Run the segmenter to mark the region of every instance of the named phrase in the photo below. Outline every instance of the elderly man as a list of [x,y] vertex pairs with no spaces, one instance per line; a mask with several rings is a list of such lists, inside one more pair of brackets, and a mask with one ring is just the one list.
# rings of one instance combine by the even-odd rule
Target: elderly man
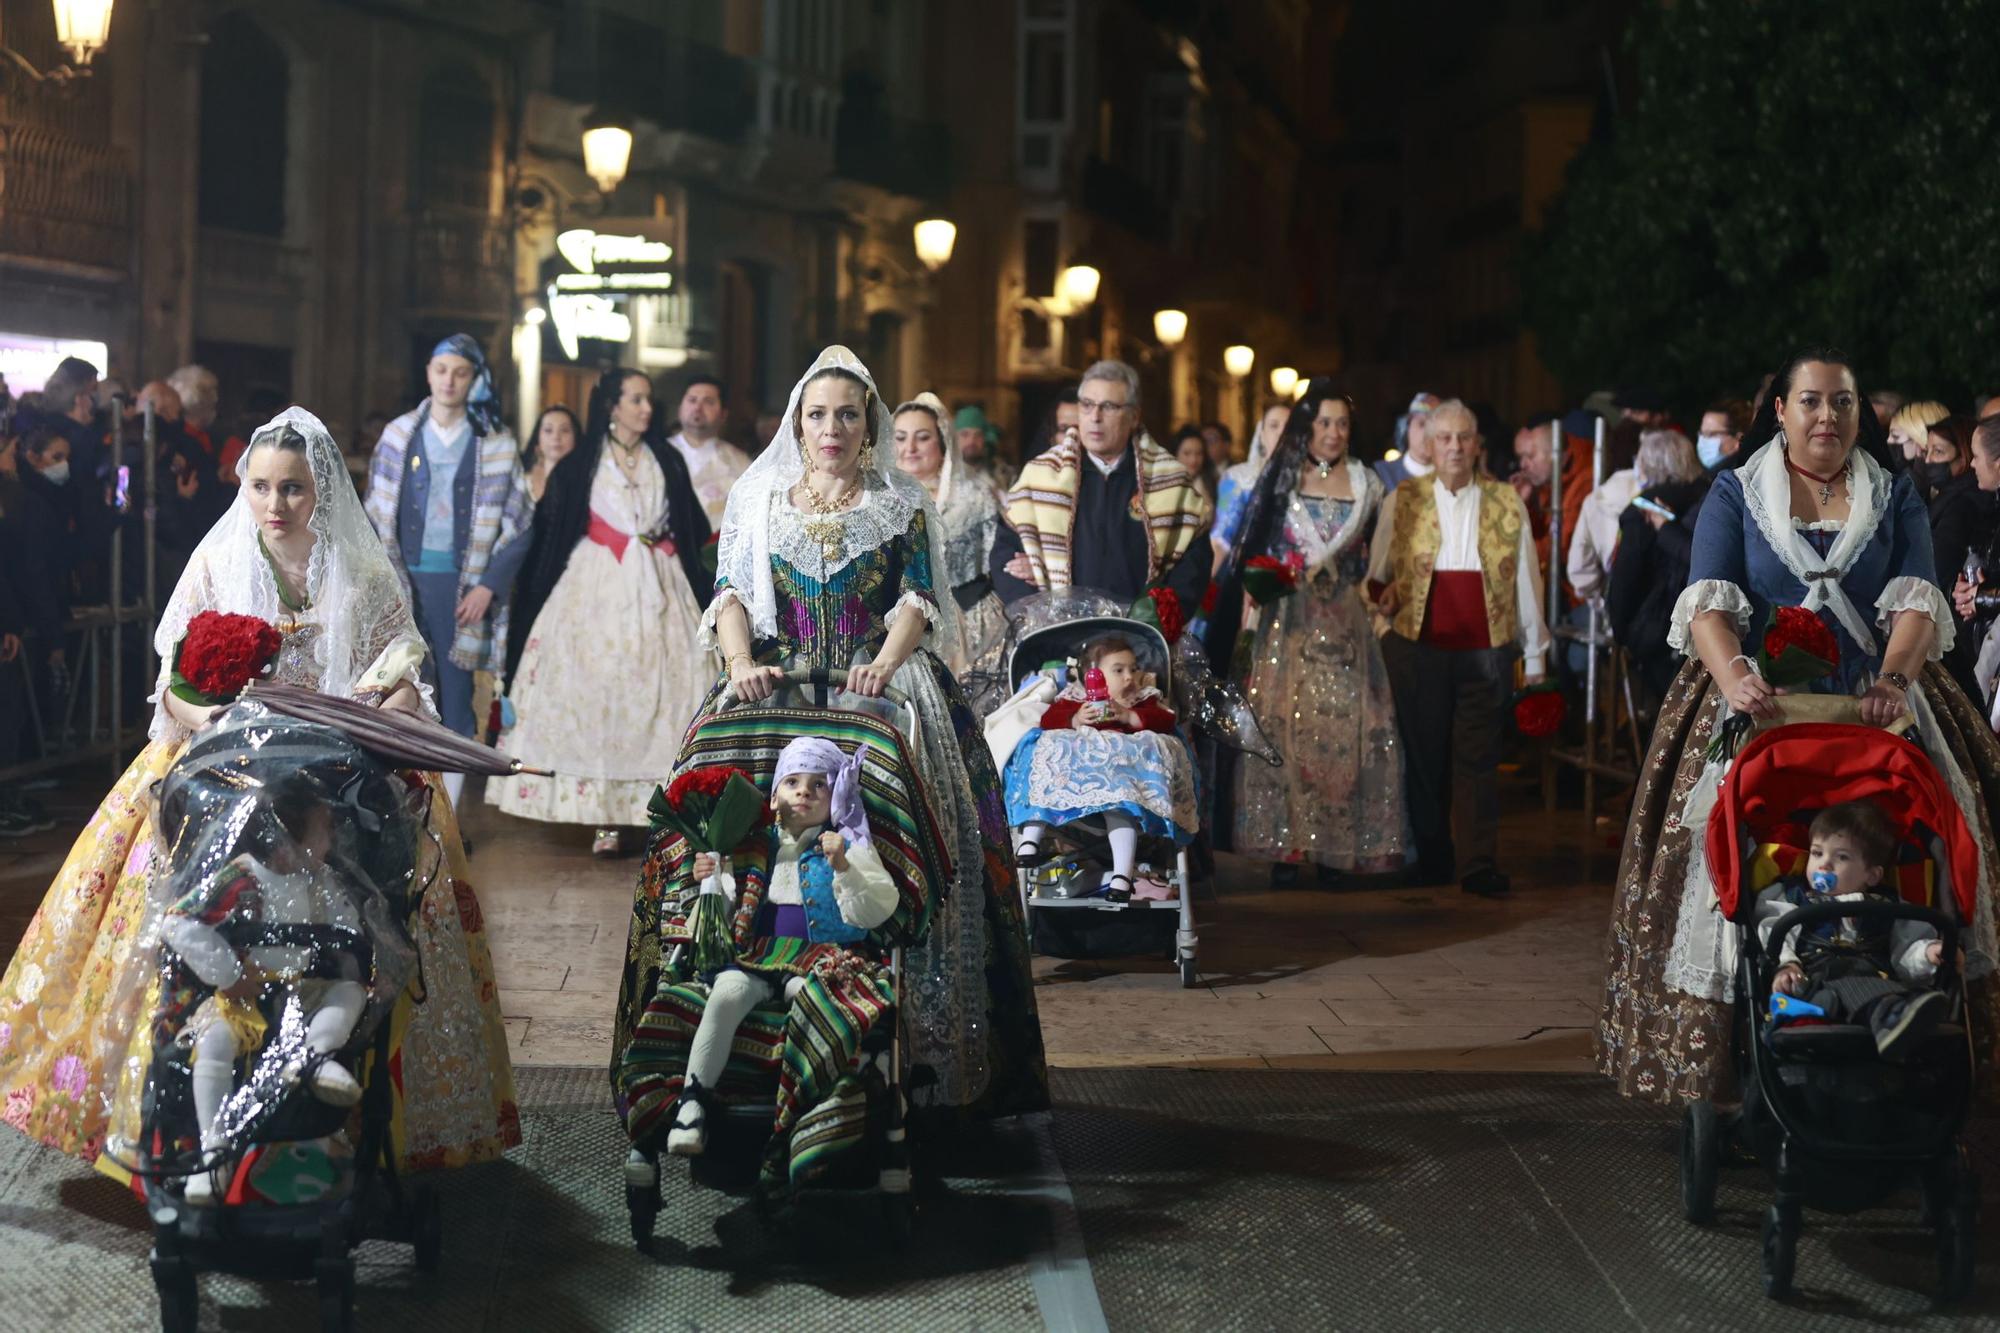
[[[436,675],[439,711],[445,724],[463,735],[474,734],[473,672],[501,670],[507,641],[506,606],[513,581],[528,553],[532,504],[516,443],[504,424],[483,351],[476,340],[461,332],[438,343],[427,366],[428,398],[384,427],[373,454],[365,509],[408,593]],[[446,788],[456,805],[463,786],[463,775],[446,775]]]
[[1094,589],[1131,603],[1156,586],[1173,589],[1186,616],[1194,616],[1208,584],[1210,559],[1204,537],[1213,519],[1212,507],[1180,464],[1138,425],[1138,376],[1128,364],[1101,360],[1087,371],[1078,389],[1079,427],[1023,467],[1018,483],[1003,499],[1004,522],[994,545],[991,568],[996,589],[1009,604],[1038,590]]
[[1412,477],[1429,476],[1433,468],[1432,451],[1428,438],[1428,423],[1430,414],[1440,401],[1436,394],[1420,391],[1412,399],[1406,415],[1398,422],[1397,456],[1376,463],[1375,467],[1386,493],[1393,493],[1403,481]]
[[1524,656],[1528,682],[1541,680],[1550,641],[1540,603],[1540,572],[1526,512],[1512,487],[1477,476],[1478,428],[1471,410],[1450,399],[1430,412],[1428,435],[1435,466],[1433,476],[1409,479],[1386,498],[1376,527],[1369,585],[1391,627],[1382,644],[1406,751],[1406,788],[1412,830],[1418,851],[1415,881],[1427,885],[1447,882],[1461,870],[1464,891],[1490,897],[1505,896],[1511,886],[1496,861],[1499,807],[1497,776],[1518,655]]
[[712,530],[719,531],[730,488],[749,466],[749,455],[721,438],[720,432],[727,415],[722,383],[709,375],[698,375],[687,381],[678,411],[679,428],[670,441],[686,460],[694,491],[705,512]]

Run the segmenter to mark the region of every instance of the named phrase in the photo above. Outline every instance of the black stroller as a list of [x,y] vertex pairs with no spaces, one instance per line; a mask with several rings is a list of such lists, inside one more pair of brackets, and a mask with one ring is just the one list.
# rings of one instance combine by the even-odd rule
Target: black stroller
[[[1973,1284],[1979,1187],[1961,1138],[1974,1074],[1957,953],[1960,924],[1971,920],[1979,874],[1979,849],[1943,777],[1914,743],[1875,728],[1826,722],[1778,727],[1753,739],[1738,754],[1724,781],[1708,833],[1707,852],[1720,904],[1738,936],[1735,1056],[1743,1097],[1740,1111],[1728,1115],[1706,1100],[1688,1105],[1681,1130],[1681,1183],[1684,1214],[1698,1225],[1713,1221],[1720,1165],[1731,1143],[1753,1154],[1775,1179],[1775,1194],[1762,1226],[1763,1289],[1774,1299],[1790,1294],[1804,1207],[1847,1213],[1874,1205],[1915,1178],[1936,1237],[1941,1302],[1963,1300]],[[1767,1017],[1784,941],[1793,931],[1844,918],[1877,923],[1914,919],[1934,927],[1944,947],[1934,984],[1949,997],[1949,1016],[1907,1059],[1885,1060],[1868,1027],[1816,1022],[1773,1024]],[[1795,908],[1772,923],[1767,939],[1759,939],[1756,895],[1802,854],[1805,827],[1820,809],[1857,799],[1878,806],[1903,834],[1909,859],[1897,869],[1902,902],[1824,902]]]
[[[343,701],[273,688],[252,693],[198,735],[160,784],[156,842],[162,899],[156,1004],[129,1077],[144,1077],[136,1124],[115,1135],[106,1152],[123,1151],[153,1225],[152,1269],[168,1333],[198,1327],[197,1273],[205,1269],[261,1278],[316,1281],[324,1330],[352,1328],[353,1249],[367,1238],[409,1243],[420,1271],[436,1269],[443,1242],[436,1192],[399,1179],[392,1142],[392,1012],[418,969],[408,924],[427,887],[415,875],[432,791],[406,764],[441,767],[431,726]],[[322,717],[353,719],[343,727],[277,712],[279,704]],[[189,1186],[204,1174],[204,1199],[190,1201]],[[226,1028],[219,1059],[205,1042]],[[229,1089],[217,1105],[216,1073]],[[204,1105],[202,1061],[211,1071]],[[344,986],[345,1013],[331,997]],[[505,759],[479,759],[490,770]]]

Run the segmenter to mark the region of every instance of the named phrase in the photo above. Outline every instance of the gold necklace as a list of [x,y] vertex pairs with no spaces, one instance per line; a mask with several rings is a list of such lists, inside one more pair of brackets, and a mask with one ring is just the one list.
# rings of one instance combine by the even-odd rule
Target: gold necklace
[[844,548],[844,524],[842,517],[848,503],[860,490],[861,482],[857,476],[832,499],[824,498],[812,487],[808,479],[802,478],[799,484],[807,505],[814,516],[805,521],[804,526],[808,535],[821,544],[824,559],[830,564],[839,558]]

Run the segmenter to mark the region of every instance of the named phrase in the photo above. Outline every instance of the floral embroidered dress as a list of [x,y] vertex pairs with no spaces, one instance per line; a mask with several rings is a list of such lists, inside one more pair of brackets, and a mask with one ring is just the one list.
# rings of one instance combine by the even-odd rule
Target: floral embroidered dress
[[[1061,825],[1095,815],[1115,812],[1131,817],[1146,836],[1169,838],[1183,847],[1198,835],[1200,823],[1193,758],[1187,739],[1173,726],[1156,689],[1148,689],[1136,703],[1160,709],[1162,730],[1063,725],[1060,716],[1027,733],[1004,765],[1003,780],[1009,823],[1017,827],[1030,823]],[[1081,687],[1071,684],[1059,697],[1073,707],[1086,697]]]
[[[943,898],[924,946],[910,952],[904,982],[913,1063],[931,1068],[937,1081],[914,1095],[917,1103],[1005,1114],[1046,1106],[1046,1078],[1025,930],[1014,880],[1000,786],[981,728],[955,678],[929,647],[918,648],[892,681],[915,701],[923,728],[918,764],[953,849],[955,881]],[[761,513],[735,515],[738,525],[759,524],[767,546],[777,634],[757,637],[753,648],[760,664],[843,669],[872,660],[899,615],[939,618],[926,509],[913,509],[898,493],[872,484],[858,507],[833,517],[802,514],[781,490],[766,496]],[[713,644],[715,618],[724,605],[753,603],[757,595],[731,581],[726,560],[702,628],[703,644]],[[622,997],[620,1030],[630,1030],[629,997]],[[725,525],[725,546],[737,538]]]
[[[0,978],[0,1119],[29,1136],[119,1176],[131,1150],[102,1155],[111,1125],[136,1126],[148,1047],[145,1018],[154,1010],[152,975],[164,902],[155,893],[154,788],[187,746],[188,733],[160,706],[150,742],[112,788],[79,836]],[[318,421],[295,407],[253,435],[253,449],[281,427],[303,435],[320,497],[312,524],[319,537],[308,582],[317,595],[293,607],[260,549],[247,504],[240,498],[194,552],[161,619],[162,693],[175,649],[191,617],[207,609],[258,615],[279,627],[283,642],[272,673],[278,682],[345,693],[394,644],[422,645],[380,543],[366,524],[336,447]],[[425,983],[424,1003],[401,1003],[391,1021],[400,1069],[394,1127],[400,1158],[411,1167],[452,1165],[497,1155],[520,1140],[520,1128],[490,955],[448,798],[431,778],[433,840],[420,847],[417,882],[430,884],[413,927]]]
[[1381,500],[1381,482],[1363,465],[1349,464],[1356,501],[1292,495],[1268,555],[1304,568],[1297,591],[1260,610],[1245,695],[1285,762],[1282,769],[1247,760],[1237,765],[1234,846],[1243,855],[1285,863],[1307,863],[1343,870],[1378,871],[1400,868],[1410,843],[1405,805],[1402,753],[1387,670],[1358,586],[1365,576],[1370,531]]
[[1851,457],[1850,515],[1844,522],[1807,525],[1792,517],[1782,444],[1773,440],[1740,468],[1721,472],[1701,510],[1688,583],[1676,606],[1668,642],[1689,657],[1663,703],[1641,778],[1615,886],[1605,1002],[1597,1033],[1598,1063],[1625,1095],[1666,1102],[1733,1095],[1730,1023],[1733,1008],[1734,934],[1718,908],[1705,854],[1706,833],[1727,759],[1707,760],[1709,744],[1730,710],[1694,651],[1689,626],[1703,612],[1727,612],[1751,652],[1774,606],[1802,606],[1817,613],[1839,642],[1841,661],[1835,673],[1811,686],[1815,692],[1857,694],[1873,681],[1894,618],[1906,610],[1921,613],[1937,627],[1929,662],[1907,695],[1917,741],[1948,781],[1980,842],[1982,869],[1975,918],[1965,940],[1977,1038],[1990,1056],[2000,1005],[1994,984],[1996,796],[2000,796],[2000,747],[1978,711],[1938,663],[1951,645],[1955,624],[1936,582],[1927,515],[1907,476],[1892,476],[1858,448]]
[[535,766],[555,770],[554,778],[523,774],[489,780],[486,798],[507,814],[550,822],[595,826],[642,825],[656,785],[672,770],[681,737],[712,678],[712,661],[695,644],[702,609],[677,557],[667,546],[644,543],[639,538],[663,529],[667,503],[667,481],[651,451],[639,450],[637,474],[628,479],[606,447],[591,486],[591,525],[533,624],[509,693],[519,720],[502,747]]

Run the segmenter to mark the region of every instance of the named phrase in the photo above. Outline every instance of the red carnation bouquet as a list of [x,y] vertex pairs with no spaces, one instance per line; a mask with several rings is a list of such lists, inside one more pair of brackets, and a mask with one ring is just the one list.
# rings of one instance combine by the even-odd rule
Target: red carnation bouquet
[[1567,717],[1567,702],[1559,687],[1550,680],[1524,689],[1516,696],[1513,711],[1516,728],[1522,736],[1531,739],[1541,739],[1556,734]]
[[[769,825],[769,805],[762,791],[743,769],[713,764],[687,771],[656,792],[648,807],[653,828],[675,831],[687,844],[690,854],[709,853],[724,858]],[[694,967],[703,974],[715,972],[733,960],[734,950],[730,927],[731,905],[724,878],[725,869],[719,865],[717,873],[702,883],[690,919]]]
[[1241,576],[1244,589],[1260,606],[1268,606],[1296,591],[1304,561],[1294,554],[1282,561],[1270,556],[1256,556],[1245,562]]
[[254,616],[205,611],[193,617],[177,648],[168,687],[174,697],[203,708],[235,701],[246,686],[266,674],[282,646],[282,637],[270,623]]
[[1146,594],[1135,602],[1129,612],[1131,618],[1158,628],[1169,646],[1176,643],[1185,630],[1185,621],[1178,594],[1170,588],[1157,586],[1147,590]]
[[1756,656],[1759,673],[1775,688],[1797,688],[1831,674],[1840,663],[1837,639],[1816,613],[1801,607],[1780,606],[1775,608]]

